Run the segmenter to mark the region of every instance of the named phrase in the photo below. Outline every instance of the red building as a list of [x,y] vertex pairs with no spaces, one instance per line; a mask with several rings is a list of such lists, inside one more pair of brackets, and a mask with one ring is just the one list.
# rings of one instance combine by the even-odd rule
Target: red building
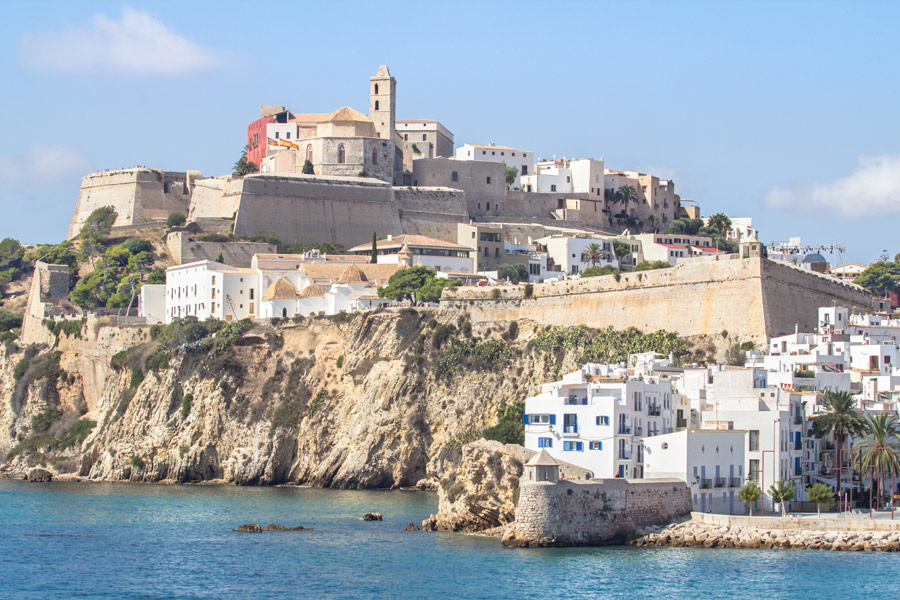
[[267,138],[266,133],[266,126],[270,123],[286,123],[292,116],[290,111],[286,110],[284,106],[261,106],[261,117],[248,125],[248,136],[247,141],[248,155],[248,159],[259,167],[262,160],[266,155]]

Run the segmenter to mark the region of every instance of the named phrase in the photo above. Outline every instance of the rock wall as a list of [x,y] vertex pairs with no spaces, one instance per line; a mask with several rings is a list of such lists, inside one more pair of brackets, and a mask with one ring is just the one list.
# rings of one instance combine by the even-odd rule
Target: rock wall
[[323,242],[337,242],[349,247],[371,240],[373,232],[383,235],[401,233],[400,222],[394,205],[391,185],[371,178],[354,179],[320,176],[291,176],[254,174],[226,183],[222,202],[235,204],[237,208],[234,231],[235,235],[244,236],[254,235],[262,231],[275,233],[285,240],[308,243]]
[[457,241],[457,223],[468,223],[468,214],[466,210],[466,197],[463,191],[444,188],[415,188],[411,189],[395,187],[393,193],[401,229],[404,234],[417,234],[450,241]]
[[259,253],[274,253],[278,250],[275,245],[262,242],[199,242],[189,240],[186,232],[173,232],[168,234],[166,241],[172,260],[178,265],[201,260],[207,260],[216,261],[221,254],[224,264],[240,267],[250,267],[253,255]]
[[232,181],[224,178],[211,178],[197,182],[192,191],[188,216],[188,220],[193,221],[204,219],[217,219],[221,218],[232,219],[236,214],[238,207],[239,196],[233,193],[229,195],[227,201],[225,197],[225,188]]
[[169,172],[155,169],[135,168],[115,171],[99,172],[86,175],[83,179],[76,207],[68,232],[68,240],[76,237],[89,214],[99,207],[112,206],[119,213],[113,226],[124,226],[163,221],[173,212],[180,212],[187,215],[190,203],[191,188],[194,181],[202,177],[199,172]]
[[622,542],[634,537],[646,527],[652,527],[688,518],[692,505],[689,487],[681,480],[641,480],[608,479],[595,481],[520,482],[520,494],[515,516],[515,525],[503,538],[504,545],[524,547],[603,545]]
[[[447,288],[441,299],[442,306],[462,308],[470,311],[475,321],[530,319],[546,325],[586,325],[599,328],[611,326],[618,328],[634,327],[646,331],[665,329],[684,336],[715,335],[727,330],[732,339],[762,343],[769,337],[792,332],[796,324],[802,332],[814,330],[817,325],[817,309],[821,306],[841,305],[866,310],[871,307],[871,296],[863,289],[783,264],[759,258],[741,259],[736,254],[718,258],[697,258],[680,262],[674,268],[599,277],[534,285],[532,298],[524,298],[525,286],[510,286],[498,288]],[[495,289],[501,297],[492,298]]]

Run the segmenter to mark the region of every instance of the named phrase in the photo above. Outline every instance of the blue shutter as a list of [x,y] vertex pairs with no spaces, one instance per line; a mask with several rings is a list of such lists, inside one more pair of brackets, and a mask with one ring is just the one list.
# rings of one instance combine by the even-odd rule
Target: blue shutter
[[551,426],[556,424],[556,416],[555,414],[551,414],[549,417]]
[[524,425],[528,425],[529,423],[529,415],[527,414],[523,414],[522,422]]
[[553,442],[552,438],[545,438],[546,442],[546,447],[548,447],[552,448],[552,444]]
[[576,442],[576,450],[579,451],[583,451],[583,443],[579,441],[580,442]]
[[602,417],[598,416],[596,418],[596,425],[598,425],[598,427],[601,423],[601,418]]

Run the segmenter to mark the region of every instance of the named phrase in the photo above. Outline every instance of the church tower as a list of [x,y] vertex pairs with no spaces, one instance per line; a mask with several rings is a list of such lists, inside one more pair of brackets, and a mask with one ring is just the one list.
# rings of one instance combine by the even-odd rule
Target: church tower
[[387,65],[380,65],[378,69],[376,75],[370,78],[370,100],[369,115],[374,123],[375,129],[379,138],[394,142],[396,117],[396,81],[390,74]]

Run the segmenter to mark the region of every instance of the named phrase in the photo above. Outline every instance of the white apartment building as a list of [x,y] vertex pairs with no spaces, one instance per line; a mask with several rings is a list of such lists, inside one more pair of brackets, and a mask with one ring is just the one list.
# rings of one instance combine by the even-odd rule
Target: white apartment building
[[563,159],[538,162],[535,166],[534,173],[521,177],[522,190],[529,192],[554,193],[571,193],[588,194],[597,199],[603,199],[605,187],[605,172],[603,159],[597,160],[588,158],[582,159]]
[[609,365],[587,364],[581,370],[567,374],[559,381],[542,385],[540,394],[527,399],[524,418],[526,448],[537,450],[544,449],[554,457],[592,471],[596,478],[624,477],[639,478],[643,477],[643,453],[642,438],[671,432],[674,427],[672,386],[668,379],[650,374],[652,366],[644,372]]
[[[552,262],[553,268],[569,275],[576,275],[581,273],[586,269],[592,266],[604,267],[608,265],[618,268],[618,262],[612,244],[612,238],[596,237],[566,237],[559,235],[553,235],[536,240],[536,243],[546,248],[547,255]],[[584,253],[591,244],[597,244],[601,246],[603,254],[600,261],[594,264],[584,258]]]
[[437,120],[421,119],[396,121],[396,131],[403,143],[405,160],[408,156],[411,160],[422,158],[453,157],[454,134]]
[[737,430],[722,430],[699,429],[678,431],[644,439],[644,479],[675,478],[685,481],[691,489],[694,511],[727,514],[744,514],[745,504],[739,497],[739,491],[745,482],[744,472],[745,464],[744,453],[748,432]]
[[463,160],[493,162],[499,162],[504,164],[508,167],[516,167],[518,171],[517,176],[512,185],[513,188],[521,188],[521,177],[529,175],[534,172],[534,153],[531,151],[515,149],[507,146],[497,146],[493,142],[487,145],[465,144],[456,150],[456,160]]
[[165,284],[145,284],[141,286],[138,299],[138,315],[146,319],[148,323],[156,324],[165,322],[166,318],[166,288]]
[[207,260],[203,260],[175,266],[168,268],[166,274],[166,324],[174,319],[192,316],[200,320],[204,320],[210,317],[226,321],[254,318],[259,315],[258,309],[259,295],[259,277],[257,271],[251,268],[239,268]]
[[[385,239],[377,240],[376,244],[377,260],[378,264],[387,264],[400,265],[402,259],[400,255],[405,251],[410,253],[412,257],[412,266],[425,266],[440,272],[457,273],[474,273],[473,259],[471,255],[473,248],[456,243],[436,239],[421,235],[404,234],[402,235],[388,235]],[[372,248],[371,243],[359,245],[349,249],[348,253],[359,256],[370,256]]]

